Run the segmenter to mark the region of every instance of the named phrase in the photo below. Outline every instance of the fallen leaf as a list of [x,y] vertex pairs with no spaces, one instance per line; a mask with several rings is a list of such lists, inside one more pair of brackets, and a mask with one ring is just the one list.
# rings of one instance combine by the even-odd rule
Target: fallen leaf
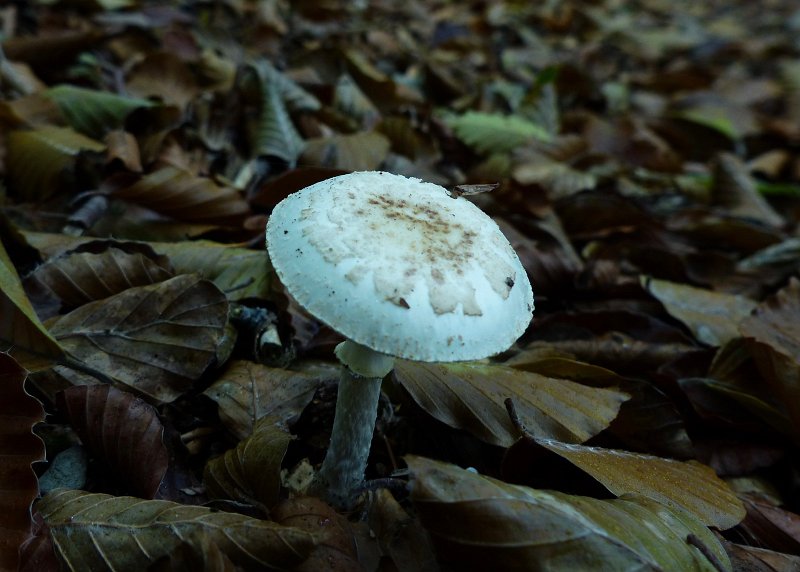
[[220,418],[230,431],[242,440],[253,433],[257,420],[269,416],[274,417],[285,423],[300,413],[311,400],[320,382],[320,378],[278,368],[272,368],[246,361],[233,361],[214,383],[203,393],[218,403]]
[[[167,471],[169,462],[169,454],[163,442],[164,428],[154,408],[131,394],[106,385],[70,387],[57,395],[58,410],[65,414],[71,425],[95,460],[110,469],[114,482],[120,484],[122,489],[146,499],[154,498]],[[141,463],[146,458],[148,463]]]
[[184,538],[196,533],[206,534],[234,564],[246,570],[287,569],[295,567],[308,557],[315,545],[315,536],[307,532],[238,514],[158,500],[147,501],[132,497],[116,497],[71,490],[59,489],[43,498],[36,506],[50,528],[56,551],[64,565],[70,570],[145,570],[160,559],[168,556],[182,544]]
[[740,328],[742,335],[755,341],[753,348],[755,360],[765,380],[776,394],[788,413],[793,425],[795,438],[800,440],[800,280],[792,278],[788,285],[760,304],[749,318],[743,321]]
[[516,116],[507,116],[471,111],[459,116],[449,116],[444,119],[447,124],[463,142],[484,154],[509,152],[521,147],[530,141],[539,140],[548,141],[551,135],[542,127],[522,117]]
[[631,452],[563,443],[549,439],[536,438],[535,443],[565,459],[590,475],[615,495],[638,494],[657,501],[671,508],[678,507],[690,513],[703,524],[723,530],[729,529],[739,523],[745,516],[744,507],[735,494],[710,468],[695,461],[684,462]]
[[0,322],[0,352],[6,352],[17,359],[21,365],[31,371],[45,368],[64,357],[64,352],[61,346],[41,323],[25,293],[19,278],[2,242],[0,242],[0,315],[4,317]]
[[122,292],[129,288],[157,283],[171,278],[173,274],[170,269],[162,266],[164,262],[155,260],[144,252],[127,252],[121,248],[109,247],[101,252],[72,252],[47,261],[25,277],[23,284],[28,292],[40,293],[51,296],[60,301],[62,310],[68,311],[90,302],[103,299]]
[[266,512],[278,502],[281,484],[281,464],[292,437],[287,431],[277,426],[271,418],[262,418],[255,426],[252,434],[238,444],[235,448],[208,462],[204,470],[203,481],[210,496],[217,498],[227,498],[259,507]]
[[509,418],[504,402],[508,397],[513,399],[521,420],[534,435],[581,443],[605,429],[616,416],[622,403],[628,399],[628,395],[619,391],[589,387],[563,379],[551,378],[499,365],[484,365],[476,363],[430,364],[397,360],[394,372],[397,380],[420,406],[432,416],[449,426],[468,431],[485,442],[504,447],[512,445],[519,435]]
[[365,569],[359,564],[357,547],[351,526],[345,517],[339,514],[330,506],[320,499],[312,497],[300,497],[285,500],[273,510],[273,519],[279,524],[308,532],[316,537],[318,543],[307,559],[295,569],[299,572],[315,572],[323,570],[340,570],[344,572],[361,572]]
[[384,554],[388,555],[394,565],[399,572],[436,572],[440,569],[438,565],[430,538],[418,519],[412,517],[400,504],[387,489],[379,489],[369,507],[368,522]]
[[720,346],[730,340],[739,336],[739,325],[756,306],[755,302],[742,296],[719,293],[683,284],[643,277],[642,282],[643,287],[662,303],[669,314],[684,323],[693,333],[699,341],[714,346]]
[[352,134],[338,135],[308,140],[299,161],[301,165],[330,168],[349,171],[365,171],[376,170],[386,158],[390,148],[390,141],[383,135],[374,130]]
[[59,190],[64,179],[64,172],[74,167],[78,156],[83,152],[94,152],[99,153],[105,150],[104,145],[69,128],[48,125],[29,130],[19,130],[8,133],[6,143],[7,151],[8,178],[16,195],[23,201],[39,201],[49,198]]
[[[411,473],[412,500],[425,527],[431,535],[441,563],[460,570],[515,569],[557,569],[590,570],[598,567],[617,570],[732,570],[727,555],[714,534],[687,512],[666,506],[648,498],[632,495],[620,499],[602,500],[512,485],[440,462],[414,456],[406,457]],[[704,548],[700,549],[689,542],[690,537]],[[719,567],[709,561],[706,553],[718,562]]]
[[167,166],[148,174],[132,184],[124,184],[110,183],[109,193],[113,196],[148,208],[177,220],[196,223],[234,224],[241,221],[250,211],[247,203],[236,189],[219,185],[209,178],[194,175],[182,169]]
[[150,100],[118,95],[105,91],[94,90],[66,84],[62,84],[47,90],[44,94],[56,103],[72,128],[90,137],[101,139],[111,130],[121,128],[127,116],[135,110],[141,108],[151,107],[155,104]]
[[[227,319],[227,302],[223,294],[211,283],[190,275],[181,275],[163,282],[129,289],[109,298],[84,305],[56,320],[50,327],[50,332],[71,355],[90,368],[158,402],[172,401],[186,391],[214,359]],[[62,375],[70,375],[62,370]]]

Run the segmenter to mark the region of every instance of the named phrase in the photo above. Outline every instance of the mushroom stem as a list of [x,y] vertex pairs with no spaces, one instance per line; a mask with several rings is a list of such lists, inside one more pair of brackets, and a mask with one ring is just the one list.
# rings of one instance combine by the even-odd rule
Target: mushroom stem
[[350,508],[363,481],[376,420],[382,379],[393,367],[393,358],[347,340],[336,348],[336,354],[344,366],[341,373],[334,421],[330,445],[319,474],[320,483],[327,487],[326,495],[330,503],[341,508]]

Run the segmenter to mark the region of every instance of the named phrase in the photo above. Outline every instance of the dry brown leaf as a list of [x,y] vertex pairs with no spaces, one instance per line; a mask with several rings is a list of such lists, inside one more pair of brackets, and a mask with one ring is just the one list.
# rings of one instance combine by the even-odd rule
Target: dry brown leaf
[[521,420],[534,435],[580,443],[587,440],[607,427],[616,416],[621,405],[630,396],[620,391],[589,387],[563,379],[551,378],[503,366],[474,363],[442,364],[428,364],[398,360],[394,371],[397,380],[420,406],[432,416],[451,427],[462,429],[491,444],[507,447],[514,443],[519,435],[510,419],[504,403],[507,398],[513,399]]
[[281,483],[281,464],[292,437],[286,430],[279,428],[271,418],[262,418],[255,426],[253,433],[234,448],[207,463],[204,472],[203,480],[209,495],[218,498],[227,498],[257,506],[265,512],[278,502]]
[[37,504],[37,508],[49,525],[59,557],[68,569],[76,572],[84,570],[146,570],[149,566],[170,555],[179,548],[186,538],[196,534],[207,535],[233,563],[245,570],[292,569],[306,559],[315,546],[316,538],[311,533],[238,514],[158,500],[147,501],[131,497],[119,497],[61,489],[48,495]]
[[785,407],[793,424],[795,437],[800,441],[800,280],[793,277],[788,285],[759,305],[750,317],[743,321],[740,328],[742,335],[755,341],[753,352],[757,364],[765,380],[777,395],[779,400]]
[[146,175],[132,184],[109,183],[113,188],[109,190],[112,196],[146,207],[161,214],[177,220],[194,223],[235,224],[239,222],[250,213],[249,206],[238,191],[230,187],[222,187],[209,178],[197,176],[178,168],[167,166]]
[[23,543],[31,537],[33,530],[33,522],[31,516],[31,504],[38,494],[38,486],[36,476],[31,466],[35,462],[45,460],[44,443],[32,431],[33,426],[44,420],[44,412],[40,403],[23,389],[27,374],[11,356],[0,352],[0,570],[15,571],[20,563],[19,550]]
[[346,517],[337,513],[333,508],[320,499],[313,497],[300,497],[284,501],[274,509],[272,515],[275,522],[314,534],[318,539],[318,543],[308,558],[294,570],[301,572],[316,572],[324,570],[340,570],[344,572],[363,572],[364,569],[359,562],[357,549],[352,529]]
[[[172,401],[186,391],[214,359],[227,319],[228,304],[224,296],[212,283],[190,275],[181,275],[161,283],[129,289],[109,298],[84,305],[51,323],[50,331],[69,353],[90,368],[158,402]],[[61,367],[61,373],[69,378],[71,374]]]
[[106,134],[104,141],[107,147],[107,156],[106,161],[109,165],[114,162],[120,162],[128,171],[139,173],[143,171],[138,143],[132,134],[121,130],[113,130]]
[[783,219],[757,190],[756,183],[750,175],[744,163],[733,154],[724,153],[717,156],[713,171],[714,182],[712,193],[714,203],[725,207],[731,215],[757,221],[767,226],[780,227],[784,225]]
[[738,530],[743,534],[750,544],[756,545],[791,554],[800,554],[800,515],[774,505],[763,499],[747,495],[742,497],[747,511],[747,516]]
[[[131,394],[106,385],[70,387],[57,395],[58,408],[67,418],[83,444],[97,461],[111,470],[114,480],[122,485],[122,489],[145,499],[154,498],[167,471],[169,463],[169,454],[163,442],[163,426],[154,408]],[[148,459],[146,464],[141,459]]]
[[311,400],[320,382],[319,378],[300,373],[278,368],[272,368],[247,361],[233,361],[214,383],[204,393],[219,404],[219,414],[222,421],[238,438],[243,439],[250,435],[259,419],[270,416],[278,419],[281,423],[285,423],[300,413]]
[[175,105],[182,109],[186,107],[196,96],[200,91],[197,80],[186,62],[181,59],[175,54],[164,52],[153,52],[137,63],[128,73],[126,84],[127,90],[131,95],[147,98],[157,97],[165,103]]
[[0,352],[7,352],[17,360],[22,366],[31,371],[47,368],[54,362],[64,358],[64,350],[41,323],[24,290],[11,260],[1,241],[0,244],[0,317]]
[[383,553],[387,555],[399,572],[438,572],[439,568],[430,538],[417,519],[411,517],[403,508],[387,489],[381,489],[376,492],[374,500],[370,505],[368,518],[370,529],[375,535]]
[[375,131],[368,131],[345,135],[337,135],[330,137],[308,140],[299,161],[301,165],[323,167],[352,171],[365,171],[376,170],[386,158],[390,147],[389,140],[383,135]]
[[[132,243],[113,241],[98,241],[98,245],[103,244],[123,249],[144,250],[149,258],[157,255],[158,265],[164,267],[174,267],[174,274],[196,274],[203,278],[210,280],[233,301],[248,297],[267,298],[271,276],[268,258],[263,252],[207,240],[175,242],[162,242]],[[77,251],[91,246],[82,246],[97,240],[87,237],[69,237],[65,235],[46,233],[27,232],[23,234],[28,242],[50,259],[73,249]]]
[[596,479],[611,492],[617,496],[635,493],[655,500],[669,507],[680,507],[689,512],[706,525],[725,530],[738,524],[745,516],[744,507],[735,494],[710,468],[695,461],[683,462],[631,452],[570,444],[542,438],[534,439],[537,444],[567,460]]
[[800,556],[782,553],[757,547],[740,545],[725,541],[724,546],[727,551],[735,570],[746,572],[800,572]]
[[755,302],[743,296],[719,293],[683,284],[643,277],[642,284],[651,294],[663,304],[670,315],[684,323],[693,333],[698,340],[709,345],[720,346],[734,338],[739,337],[739,325],[756,306]]
[[[731,569],[726,553],[713,533],[688,513],[640,496],[629,496],[621,499],[601,500],[512,485],[447,464],[419,457],[406,457],[411,473],[412,499],[424,525],[431,535],[441,563],[459,570],[592,570],[600,568],[618,570],[688,570],[716,572]],[[691,536],[722,566],[718,569],[700,550],[688,542]]]
[[24,285],[27,291],[39,295],[51,296],[60,301],[62,311],[68,311],[87,303],[109,297],[132,287],[157,283],[171,278],[173,274],[168,264],[164,266],[166,261],[157,259],[150,248],[140,248],[138,253],[132,247],[123,249],[109,246],[101,252],[74,251],[49,260],[24,278]]

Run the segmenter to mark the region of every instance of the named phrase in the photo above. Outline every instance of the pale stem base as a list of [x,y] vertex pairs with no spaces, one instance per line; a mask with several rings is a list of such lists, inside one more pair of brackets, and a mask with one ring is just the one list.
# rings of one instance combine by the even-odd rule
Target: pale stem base
[[[337,355],[344,364],[340,379],[334,422],[329,448],[319,474],[320,484],[326,487],[327,500],[339,508],[351,508],[363,481],[376,420],[382,379],[391,369],[393,364],[392,358],[347,341],[337,348]],[[368,373],[369,377],[356,373],[352,370]]]

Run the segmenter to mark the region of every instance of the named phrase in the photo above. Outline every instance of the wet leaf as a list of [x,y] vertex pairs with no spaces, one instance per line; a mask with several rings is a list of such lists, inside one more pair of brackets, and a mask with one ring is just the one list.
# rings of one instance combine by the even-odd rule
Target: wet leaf
[[206,464],[203,480],[210,496],[218,498],[226,498],[260,507],[265,512],[278,502],[281,483],[281,464],[292,437],[288,432],[277,426],[271,418],[262,418],[255,426],[253,433],[234,448]]
[[[612,500],[601,500],[511,485],[443,463],[418,457],[407,457],[411,472],[412,499],[443,563],[464,570],[507,569],[540,569],[544,568],[586,570],[599,566],[621,570],[702,570],[719,572],[704,554],[703,550],[718,561],[724,570],[731,570],[727,555],[716,537],[689,513],[640,496],[633,496]],[[705,549],[699,549],[686,540],[693,537]]]
[[246,570],[285,569],[298,565],[309,555],[315,544],[314,536],[304,531],[241,515],[159,500],[146,501],[131,497],[119,497],[61,489],[48,495],[37,504],[37,508],[49,525],[59,557],[67,568],[73,570],[144,570],[162,558],[167,557],[180,546],[184,539],[194,534],[203,534],[235,564]]
[[68,352],[87,366],[124,385],[159,402],[172,401],[189,388],[213,360],[227,320],[227,302],[223,294],[211,283],[190,275],[182,275],[157,284],[133,288],[106,299],[84,305],[55,321],[49,330]]
[[0,570],[16,570],[20,563],[19,551],[23,543],[31,537],[33,532],[33,521],[31,515],[31,504],[38,495],[37,479],[31,464],[45,459],[44,443],[33,432],[33,426],[44,420],[44,411],[40,403],[24,390],[26,373],[13,358],[0,352]]
[[622,403],[629,398],[627,394],[614,390],[589,387],[563,379],[551,378],[502,366],[466,363],[452,364],[426,364],[398,360],[394,371],[397,380],[423,409],[440,421],[458,429],[462,429],[489,443],[505,447],[510,446],[519,435],[509,418],[504,402],[508,397],[513,399],[520,418],[527,428],[536,436],[559,439],[566,442],[581,443],[605,429],[616,416]]
[[[69,387],[57,396],[59,410],[65,414],[73,428],[94,459],[109,469],[115,481],[121,484],[123,489],[142,498],[153,499],[168,468],[169,454],[163,442],[164,428],[154,408],[131,394],[106,385]],[[147,464],[141,461],[146,458]]]
[[245,361],[232,361],[226,370],[204,393],[219,404],[221,421],[240,439],[244,439],[252,433],[257,421],[268,416],[275,418],[284,423],[300,413],[311,400],[320,382],[318,378],[304,374],[277,368],[272,368]]

